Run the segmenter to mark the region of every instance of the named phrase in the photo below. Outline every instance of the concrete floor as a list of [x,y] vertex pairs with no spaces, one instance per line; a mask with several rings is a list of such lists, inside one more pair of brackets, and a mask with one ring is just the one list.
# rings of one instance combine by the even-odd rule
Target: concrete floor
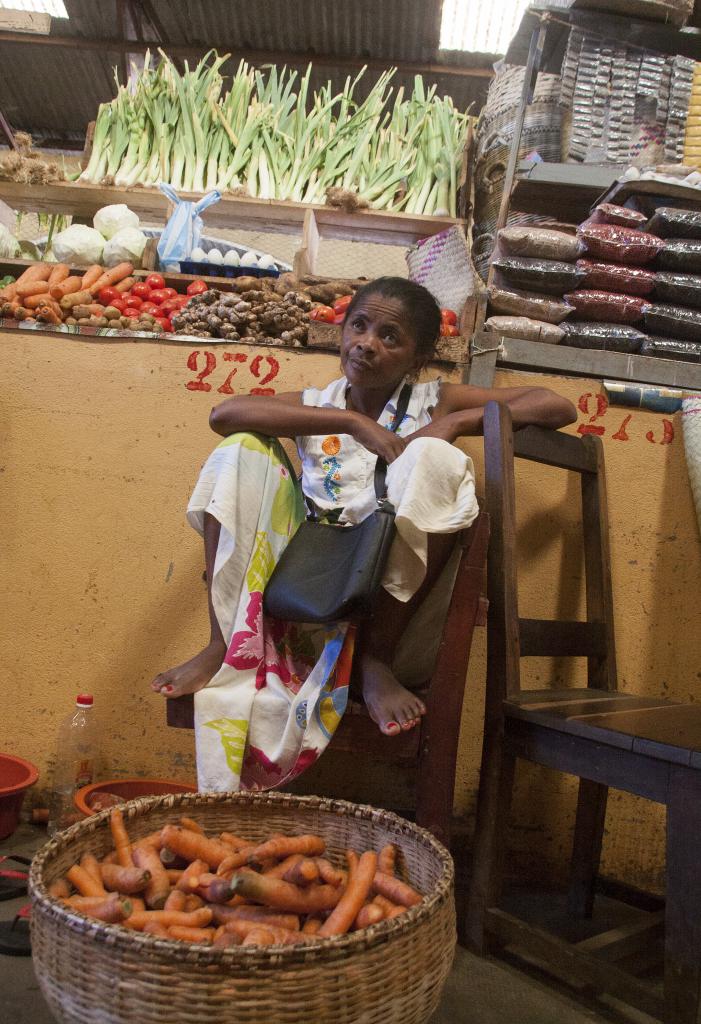
[[[593,1024],[653,1024],[652,1019],[612,1004],[587,1004],[574,999],[568,991],[533,968],[527,973],[505,962],[488,958],[479,959],[458,946],[453,969],[446,985],[440,1007],[429,1024]],[[5,1024],[51,1024],[54,1020],[43,999],[32,966],[31,957],[0,956],[0,1023]],[[0,854],[19,853],[31,856],[45,841],[45,831],[23,824],[10,839],[0,842]],[[0,920],[10,920],[27,899],[0,902]]]

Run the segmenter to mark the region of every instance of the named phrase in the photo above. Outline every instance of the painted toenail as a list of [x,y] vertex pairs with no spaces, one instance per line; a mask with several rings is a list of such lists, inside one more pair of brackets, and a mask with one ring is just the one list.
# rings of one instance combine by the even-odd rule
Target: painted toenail
[[386,724],[386,728],[399,728],[399,723],[395,722],[397,721],[391,720],[393,721],[388,721]]
[[172,692],[174,686],[170,685],[166,685],[161,688],[165,692]]

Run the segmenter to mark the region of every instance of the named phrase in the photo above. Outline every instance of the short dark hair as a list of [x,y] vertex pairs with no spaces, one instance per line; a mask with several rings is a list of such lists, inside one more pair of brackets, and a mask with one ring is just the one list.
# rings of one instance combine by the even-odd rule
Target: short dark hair
[[439,335],[441,323],[440,307],[431,293],[423,286],[404,278],[386,276],[373,280],[356,291],[347,308],[346,320],[362,300],[373,293],[386,298],[400,300],[410,318],[409,325],[414,337],[418,354],[426,363],[432,358]]

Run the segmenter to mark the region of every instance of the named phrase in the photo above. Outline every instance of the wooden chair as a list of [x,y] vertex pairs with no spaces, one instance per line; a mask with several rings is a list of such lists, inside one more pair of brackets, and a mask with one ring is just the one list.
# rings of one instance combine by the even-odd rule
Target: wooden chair
[[[486,508],[490,516],[488,650],[485,726],[472,875],[465,929],[470,948],[483,953],[489,940],[521,949],[578,982],[595,986],[671,1024],[697,1024],[701,983],[701,862],[697,851],[701,827],[701,706],[623,694],[617,688],[603,449],[598,437],[577,438],[531,427],[512,435],[509,410],[490,402],[485,412]],[[515,763],[517,757],[580,777],[567,909],[571,915],[591,916],[609,786],[667,805],[667,879],[664,923],[658,913],[578,943],[569,943],[498,908]],[[517,599],[514,456],[578,472],[581,478],[587,618],[584,622],[549,621],[520,618]],[[587,657],[588,688],[526,691],[520,689],[520,658],[530,656]],[[664,997],[648,983],[623,970],[617,962],[664,928]]]
[[[362,705],[353,704],[343,717],[328,750],[352,752],[413,768],[416,773],[416,821],[448,845],[450,839],[454,786],[461,714],[468,663],[474,626],[485,623],[484,577],[489,531],[489,518],[481,511],[472,526],[457,535],[461,551],[449,610],[444,626],[436,663],[431,679],[422,695],[427,707],[427,713],[416,728],[396,736],[383,736]],[[192,728],[194,724],[194,704],[192,695],[166,701],[167,722],[170,727]]]

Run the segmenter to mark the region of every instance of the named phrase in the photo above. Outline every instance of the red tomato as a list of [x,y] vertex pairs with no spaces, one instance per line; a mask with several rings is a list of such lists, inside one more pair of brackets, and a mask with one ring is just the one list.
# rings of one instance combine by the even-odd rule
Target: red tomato
[[167,329],[166,325],[170,323],[169,318],[163,317],[159,317],[155,317],[155,322],[160,325],[163,330]]
[[124,317],[138,319],[140,314],[140,310],[134,307],[128,306],[123,309],[122,313]]
[[113,305],[114,300],[121,299],[123,296],[118,290],[112,287],[106,286],[99,290],[97,298],[99,303],[105,306]]
[[159,307],[153,303],[149,301],[143,303],[141,307],[141,313],[147,313],[154,316],[157,316],[159,312]]
[[158,307],[158,315],[163,316],[169,316],[181,307],[175,299],[169,298]]
[[172,301],[176,304],[178,308],[183,308],[189,302],[191,297],[187,295],[177,295]]
[[334,311],[330,306],[320,305],[312,309],[309,315],[312,320],[329,323],[334,323],[335,317]]
[[162,275],[156,273],[148,275],[144,282],[149,288],[154,290],[159,289],[163,289],[165,286],[165,281]]
[[132,294],[127,297],[127,305],[133,308],[141,309],[144,302],[145,301],[141,298]]
[[448,309],[441,309],[441,319],[444,324],[453,325],[457,325],[457,317],[456,313],[452,310]]
[[334,324],[339,325],[343,324],[345,317],[345,312],[335,315],[333,322]]
[[117,309],[122,313],[128,304],[127,300],[122,296],[120,295],[119,299],[115,299],[108,304]]
[[170,297],[166,293],[166,289],[158,289],[152,291],[149,298],[151,302],[159,306]]
[[173,331],[173,327],[172,322],[170,318],[166,318],[164,322],[164,330],[168,332],[172,332]]
[[167,294],[168,298],[175,298],[178,294],[177,290],[171,287],[164,287],[163,291]]
[[345,295],[347,296],[342,296],[335,301],[333,305],[334,312],[338,315],[346,311],[353,297],[352,295]]
[[133,297],[138,297],[143,300],[148,300],[151,293],[151,288],[143,282],[138,282],[132,286],[131,293]]
[[440,336],[459,336],[459,329],[454,325],[443,322],[440,329]]
[[210,289],[209,287],[203,280],[197,280],[190,283],[187,287],[187,295],[192,296],[201,294]]

